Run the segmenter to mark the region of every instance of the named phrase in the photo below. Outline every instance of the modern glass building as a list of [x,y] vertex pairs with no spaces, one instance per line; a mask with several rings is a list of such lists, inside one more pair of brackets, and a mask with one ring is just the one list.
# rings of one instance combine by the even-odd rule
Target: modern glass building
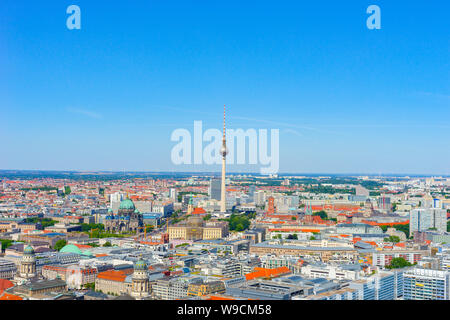
[[212,178],[210,181],[209,193],[210,199],[212,199],[220,201],[221,199],[221,179],[216,178]]
[[404,273],[404,300],[449,300],[449,283],[450,273],[446,271],[427,269],[413,269]]

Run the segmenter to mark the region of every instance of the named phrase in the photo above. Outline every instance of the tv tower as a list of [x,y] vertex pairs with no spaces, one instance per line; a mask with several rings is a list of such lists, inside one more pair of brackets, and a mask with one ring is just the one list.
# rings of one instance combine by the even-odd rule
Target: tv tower
[[226,134],[225,117],[225,113],[226,109],[224,104],[223,117],[223,131],[222,146],[220,151],[222,156],[222,170],[221,189],[220,214],[225,214],[226,212],[226,185],[225,181],[226,177],[226,156],[228,152],[227,148],[226,147]]

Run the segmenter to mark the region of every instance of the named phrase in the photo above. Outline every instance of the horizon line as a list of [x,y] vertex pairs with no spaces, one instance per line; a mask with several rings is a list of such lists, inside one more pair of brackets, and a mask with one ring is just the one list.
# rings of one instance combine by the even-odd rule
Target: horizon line
[[[150,171],[117,170],[68,170],[46,169],[0,169],[0,173],[10,172],[8,173],[17,172],[37,172],[72,173],[90,173],[131,174],[193,174],[205,174],[209,175],[214,174],[220,175],[220,171],[157,171],[159,170]],[[372,176],[376,177],[385,176],[395,176],[404,177],[408,176],[421,177],[434,177],[438,176],[445,177],[450,177],[450,174],[410,173],[356,173],[346,172],[348,173],[325,172],[278,172],[273,175],[291,175],[306,176],[311,175],[315,176],[326,175],[355,176]],[[228,172],[228,175],[242,175],[265,176],[270,177],[269,173],[266,175],[256,172]]]

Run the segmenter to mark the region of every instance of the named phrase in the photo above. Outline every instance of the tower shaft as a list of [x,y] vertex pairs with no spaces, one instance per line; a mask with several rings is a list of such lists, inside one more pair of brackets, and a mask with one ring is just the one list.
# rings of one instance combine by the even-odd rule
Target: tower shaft
[[224,106],[223,128],[223,135],[221,152],[222,156],[222,168],[221,187],[221,191],[220,212],[222,213],[226,213],[226,182],[225,184],[226,176],[226,157],[227,153],[226,144],[226,137],[225,116],[225,104]]

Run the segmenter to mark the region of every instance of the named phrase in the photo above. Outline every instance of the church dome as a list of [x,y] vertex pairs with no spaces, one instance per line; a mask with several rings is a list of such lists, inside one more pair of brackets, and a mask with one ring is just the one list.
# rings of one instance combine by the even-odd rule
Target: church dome
[[143,260],[141,259],[139,260],[135,263],[134,268],[136,270],[147,270],[147,263]]
[[24,252],[22,253],[27,254],[34,254],[35,252],[33,248],[29,245],[24,249]]
[[125,199],[120,203],[119,210],[135,210],[135,206],[132,200],[128,199]]
[[82,252],[76,245],[72,244],[67,244],[67,245],[63,247],[60,251],[60,253],[69,253],[82,254]]

